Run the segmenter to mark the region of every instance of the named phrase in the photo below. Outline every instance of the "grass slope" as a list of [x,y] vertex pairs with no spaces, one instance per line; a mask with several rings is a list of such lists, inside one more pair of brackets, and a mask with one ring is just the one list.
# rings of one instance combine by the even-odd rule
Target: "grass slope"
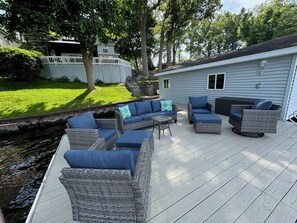
[[79,108],[86,108],[92,106],[96,106],[130,100],[134,98],[127,89],[119,84],[107,84],[96,86],[96,90],[92,92],[88,92],[86,83],[61,82],[42,80],[30,83],[24,82],[15,82],[5,79],[0,79],[0,119],[14,118],[47,113],[71,110]]

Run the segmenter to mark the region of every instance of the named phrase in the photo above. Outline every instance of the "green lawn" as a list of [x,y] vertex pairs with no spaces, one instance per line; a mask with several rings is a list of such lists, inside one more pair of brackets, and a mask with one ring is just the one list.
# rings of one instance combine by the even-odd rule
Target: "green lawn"
[[119,84],[105,84],[96,86],[97,89],[91,93],[86,90],[87,84],[83,83],[63,82],[40,80],[31,83],[19,82],[15,82],[0,78],[0,119],[4,119],[27,116],[52,112],[66,111],[81,108],[86,108],[92,106],[96,106],[113,103],[130,100],[134,98],[127,89]]

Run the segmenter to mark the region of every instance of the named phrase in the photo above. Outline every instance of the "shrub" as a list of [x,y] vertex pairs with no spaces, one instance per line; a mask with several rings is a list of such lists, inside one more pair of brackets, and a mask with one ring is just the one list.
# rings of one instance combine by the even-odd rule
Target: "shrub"
[[60,82],[70,82],[70,79],[66,76],[62,76],[60,77],[55,79],[55,81]]
[[21,49],[20,48],[12,47],[6,46],[8,47],[0,47],[0,76],[16,80],[25,81],[31,81],[36,79],[41,70],[42,66],[41,59],[41,53],[37,51],[33,51]]
[[95,82],[96,85],[104,85],[105,84],[102,80],[96,79]]
[[73,82],[77,82],[78,83],[82,81],[77,77],[76,76],[73,80]]

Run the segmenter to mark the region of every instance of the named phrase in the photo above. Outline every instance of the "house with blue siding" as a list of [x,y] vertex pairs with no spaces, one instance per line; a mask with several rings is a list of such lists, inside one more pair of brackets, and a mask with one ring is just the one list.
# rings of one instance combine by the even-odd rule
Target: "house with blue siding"
[[199,59],[195,61],[190,61],[171,67],[154,75],[159,78],[159,88],[160,98],[165,98],[172,99],[174,103],[187,104],[189,96],[200,96],[207,95],[209,102],[214,107],[216,98],[223,97],[234,97],[260,99],[265,99],[270,100],[275,104],[282,106],[281,120],[287,120],[297,109],[297,34],[294,34],[273,40],[212,57]]

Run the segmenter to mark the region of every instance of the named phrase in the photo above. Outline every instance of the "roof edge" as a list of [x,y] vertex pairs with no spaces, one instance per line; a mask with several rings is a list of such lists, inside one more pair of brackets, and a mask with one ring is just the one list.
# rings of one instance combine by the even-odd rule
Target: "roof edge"
[[153,75],[156,77],[173,74],[184,72],[209,68],[213,67],[218,66],[228,65],[237,63],[250,61],[269,58],[279,56],[297,53],[297,46],[293,46],[295,47],[290,47],[266,52],[248,55],[235,58],[218,61],[204,64],[187,67],[183,68],[179,68],[171,70],[166,71],[162,71]]

